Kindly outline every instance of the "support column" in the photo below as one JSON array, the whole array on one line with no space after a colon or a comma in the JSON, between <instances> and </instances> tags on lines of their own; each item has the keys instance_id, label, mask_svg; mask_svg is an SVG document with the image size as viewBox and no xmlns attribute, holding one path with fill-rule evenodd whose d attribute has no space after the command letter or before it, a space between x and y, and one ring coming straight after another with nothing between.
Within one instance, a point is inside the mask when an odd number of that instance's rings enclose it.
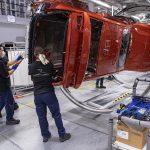
<instances>
[{"instance_id":1,"label":"support column","mask_svg":"<svg viewBox=\"0 0 150 150\"><path fill-rule=\"evenodd\" d=\"M113 140L112 142L113 132L113 119L109 119L109 123L108 134L109 132L108 139L108 150L112 150L112 144Z\"/></svg>"},{"instance_id":2,"label":"support column","mask_svg":"<svg viewBox=\"0 0 150 150\"><path fill-rule=\"evenodd\" d=\"M7 4L6 0L4 0L5 2L5 15L9 15L7 13Z\"/></svg>"},{"instance_id":3,"label":"support column","mask_svg":"<svg viewBox=\"0 0 150 150\"><path fill-rule=\"evenodd\" d=\"M147 150L150 150L150 130L149 130L147 138Z\"/></svg>"}]
</instances>

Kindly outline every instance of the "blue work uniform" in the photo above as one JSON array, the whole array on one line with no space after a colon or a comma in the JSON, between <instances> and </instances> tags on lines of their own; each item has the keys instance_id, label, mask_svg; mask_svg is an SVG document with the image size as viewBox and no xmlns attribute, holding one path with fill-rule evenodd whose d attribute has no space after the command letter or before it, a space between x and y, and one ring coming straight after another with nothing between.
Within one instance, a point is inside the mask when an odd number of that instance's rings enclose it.
<instances>
[{"instance_id":1,"label":"blue work uniform","mask_svg":"<svg viewBox=\"0 0 150 150\"><path fill-rule=\"evenodd\" d=\"M55 121L55 123L57 127L59 136L62 137L66 132L64 127L63 124L60 111L59 104L57 98L55 94L54 88L52 84L52 79L53 65L50 63L46 65L43 65L40 61L36 61L29 65L29 76L30 74L34 85L34 100L36 108L37 115L39 120L40 127L42 136L45 137L49 137L50 135L50 133L48 127L47 114L47 110L46 108L48 107Z\"/></svg>"},{"instance_id":2,"label":"blue work uniform","mask_svg":"<svg viewBox=\"0 0 150 150\"><path fill-rule=\"evenodd\" d=\"M11 88L10 79L8 71L8 67L7 66L2 58L0 58L0 111L2 110L5 105L6 113L6 118L8 121L12 119L14 114L14 101L12 97L12 93Z\"/></svg>"},{"instance_id":3,"label":"blue work uniform","mask_svg":"<svg viewBox=\"0 0 150 150\"><path fill-rule=\"evenodd\" d=\"M15 111L15 107L17 109L18 108L18 104L15 102L11 88L11 82L9 77L9 83L10 91L9 92L10 96L8 96L12 99L10 100L13 101L14 107L13 105ZM6 54L5 56L1 58L1 61L3 61L6 68L9 70L9 66L8 68L7 65L9 60ZM5 104L3 102L3 106L1 105L0 110L1 112L3 108L4 108Z\"/></svg>"}]
</instances>

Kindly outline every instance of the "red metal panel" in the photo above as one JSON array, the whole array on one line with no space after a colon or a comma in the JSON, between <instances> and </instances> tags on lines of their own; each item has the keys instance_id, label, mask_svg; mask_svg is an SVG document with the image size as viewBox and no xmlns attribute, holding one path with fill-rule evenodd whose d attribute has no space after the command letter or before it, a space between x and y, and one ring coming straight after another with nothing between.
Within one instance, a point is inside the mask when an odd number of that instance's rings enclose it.
<instances>
[{"instance_id":1,"label":"red metal panel","mask_svg":"<svg viewBox=\"0 0 150 150\"><path fill-rule=\"evenodd\" d=\"M79 14L77 13L72 13L70 16L68 30L68 34L66 48L65 65L64 69L63 86L66 87L73 86L76 88L78 88L84 79L84 77L87 65L89 55L90 43L90 37L91 39L90 32L90 19L87 13L86 12L84 13Z\"/></svg>"},{"instance_id":2,"label":"red metal panel","mask_svg":"<svg viewBox=\"0 0 150 150\"><path fill-rule=\"evenodd\" d=\"M103 26L101 38L100 43L99 56L97 68L97 76L112 73L117 71L117 63L120 51L122 35L123 27L115 24L113 24L109 22L104 22L104 26Z\"/></svg>"},{"instance_id":3,"label":"red metal panel","mask_svg":"<svg viewBox=\"0 0 150 150\"><path fill-rule=\"evenodd\" d=\"M79 20L82 24L83 17L82 14L75 13L71 13L69 17L68 31L67 35L66 48L65 60L64 69L63 86L66 87L72 86L74 85L75 77L75 73L77 65L78 57L79 57L78 53L79 49L81 34L81 26L83 26L79 24L78 19L81 19Z\"/></svg>"},{"instance_id":4,"label":"red metal panel","mask_svg":"<svg viewBox=\"0 0 150 150\"><path fill-rule=\"evenodd\" d=\"M131 43L130 46L129 55L128 55L125 67L126 70L139 71L150 71L150 26L142 24L134 24L132 27L131 33L132 33Z\"/></svg>"},{"instance_id":5,"label":"red metal panel","mask_svg":"<svg viewBox=\"0 0 150 150\"><path fill-rule=\"evenodd\" d=\"M90 20L88 13L84 12L84 19L82 33L82 41L81 54L79 62L79 65L76 73L77 73L75 86L73 87L77 88L79 87L84 79L85 74L87 66L89 56L90 50L90 46L91 32L90 34L91 29Z\"/></svg>"},{"instance_id":6,"label":"red metal panel","mask_svg":"<svg viewBox=\"0 0 150 150\"><path fill-rule=\"evenodd\" d=\"M65 45L66 45L65 50L66 53L65 56L64 72L62 85L65 87L75 86L73 87L78 88L84 79L88 61L90 48L91 30L90 20L89 16L94 18L103 22L103 27L100 38L98 58L96 75L91 77L94 78L105 75L117 72L124 69L129 70L138 71L150 71L150 25L138 24L125 20L124 24L124 19L120 20L114 17L110 17L106 18L101 15L87 11L83 7L77 8L71 3L61 1L48 0L44 0L43 3L50 3L49 7L45 8L45 14L52 13L50 12L62 10L70 13L69 19L68 30ZM121 46L123 34L123 30L126 28L129 29L129 33L131 27L131 38L128 56L123 58L123 57L119 57L120 55ZM124 62L118 67L118 60L122 60L122 58L127 61L124 68Z\"/></svg>"}]
</instances>

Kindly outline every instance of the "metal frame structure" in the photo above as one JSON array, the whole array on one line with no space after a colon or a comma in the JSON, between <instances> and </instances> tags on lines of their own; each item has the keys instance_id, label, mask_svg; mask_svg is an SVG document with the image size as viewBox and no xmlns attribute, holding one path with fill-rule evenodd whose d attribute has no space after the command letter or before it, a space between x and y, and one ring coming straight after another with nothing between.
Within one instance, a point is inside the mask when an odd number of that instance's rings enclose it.
<instances>
[{"instance_id":1,"label":"metal frame structure","mask_svg":"<svg viewBox=\"0 0 150 150\"><path fill-rule=\"evenodd\" d=\"M113 144L112 146L113 142L113 138L112 140L113 135L113 131L114 119L118 119L118 114L114 112L110 114L109 125L109 130L108 128L109 133L108 140L108 150L112 150L113 148ZM125 123L129 123L135 126L146 128L150 129L150 122L142 121L138 120L125 117L121 117L121 121ZM150 130L149 130L147 138L147 150L150 150Z\"/></svg>"},{"instance_id":2,"label":"metal frame structure","mask_svg":"<svg viewBox=\"0 0 150 150\"><path fill-rule=\"evenodd\" d=\"M0 3L0 15L9 15L22 18L26 18L30 16L27 15L27 13L26 9L27 11L26 1L24 0L12 0L14 1L6 0L1 0Z\"/></svg>"},{"instance_id":3,"label":"metal frame structure","mask_svg":"<svg viewBox=\"0 0 150 150\"><path fill-rule=\"evenodd\" d=\"M79 99L75 97L69 88L68 89L66 88L61 87L61 90L66 97L72 102L79 107L88 111L101 114L106 114L110 113L114 111L116 106L118 106L120 103L125 102L127 103L130 102L132 94L133 96L135 92L134 91L137 86L135 86L135 82L136 84L137 80L140 81L149 81L145 79L139 79L138 78L144 78L143 77L143 75L139 75L138 77L135 81L134 85L128 85L128 83L120 82L116 74L114 77L114 80L110 82L114 82L119 85L115 88L113 88L113 91L115 91L123 87L125 90L121 92L115 93L117 95L115 99L114 97L114 100L112 100L112 96L114 96L114 92L113 94L112 89L111 90L103 91L103 93L99 93L98 95L94 96L93 97L83 101L82 102L78 100ZM150 85L146 85L146 86L144 90L140 95L145 97L150 90ZM109 101L104 104L103 102L105 99L109 99L110 96L110 101ZM95 102L98 101L99 101L99 103ZM140 86L143 87L143 86L144 85ZM146 74L147 76L147 73ZM145 77L145 74L144 75Z\"/></svg>"},{"instance_id":4,"label":"metal frame structure","mask_svg":"<svg viewBox=\"0 0 150 150\"><path fill-rule=\"evenodd\" d=\"M108 144L108 150L112 150L113 144L113 124L115 119L117 119L125 123L126 124L130 124L131 127L134 126L142 128L148 128L149 130L147 138L147 150L149 150L150 148L150 122L148 121L143 121L131 118L125 117L126 116L121 116L115 112L113 112L110 114L109 123L109 129ZM142 79L136 78L134 83L133 86L133 91L132 96L134 97L138 96L137 93L137 86L139 82L140 81L144 82L148 82L149 84L150 80L144 79ZM147 88L145 90L140 96L142 98L143 98L147 95L150 90L150 83Z\"/></svg>"}]
</instances>

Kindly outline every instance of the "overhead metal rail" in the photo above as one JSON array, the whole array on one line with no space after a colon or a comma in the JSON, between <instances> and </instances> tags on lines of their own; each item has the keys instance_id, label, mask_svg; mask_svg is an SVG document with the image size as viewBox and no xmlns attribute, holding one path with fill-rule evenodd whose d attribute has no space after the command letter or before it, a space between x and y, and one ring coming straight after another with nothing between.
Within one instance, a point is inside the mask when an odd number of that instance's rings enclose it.
<instances>
[{"instance_id":1,"label":"overhead metal rail","mask_svg":"<svg viewBox=\"0 0 150 150\"><path fill-rule=\"evenodd\" d=\"M132 94L132 89L131 85L129 88L129 84L127 87L126 84L124 82L120 82L116 81L118 80L116 76L115 75L115 80L112 82L117 82L119 85L120 86L112 89L114 90L107 91L103 93L101 93L88 99L83 102L79 101L78 99L74 97L72 92L68 89L61 87L61 90L69 100L77 106L81 108L94 113L103 114L107 114L113 112L115 110L115 106L121 103L123 101L121 100L129 101L131 98ZM125 90L121 93L114 93L117 95L115 99L111 97L113 96L112 95L113 91L118 90L122 87L124 87ZM148 85L141 95L144 96L150 91L150 85ZM103 105L101 105L101 102L104 102L104 99L108 98L111 99ZM95 103L95 101L99 101L100 102L99 104ZM99 98L98 100L96 99Z\"/></svg>"}]
</instances>

